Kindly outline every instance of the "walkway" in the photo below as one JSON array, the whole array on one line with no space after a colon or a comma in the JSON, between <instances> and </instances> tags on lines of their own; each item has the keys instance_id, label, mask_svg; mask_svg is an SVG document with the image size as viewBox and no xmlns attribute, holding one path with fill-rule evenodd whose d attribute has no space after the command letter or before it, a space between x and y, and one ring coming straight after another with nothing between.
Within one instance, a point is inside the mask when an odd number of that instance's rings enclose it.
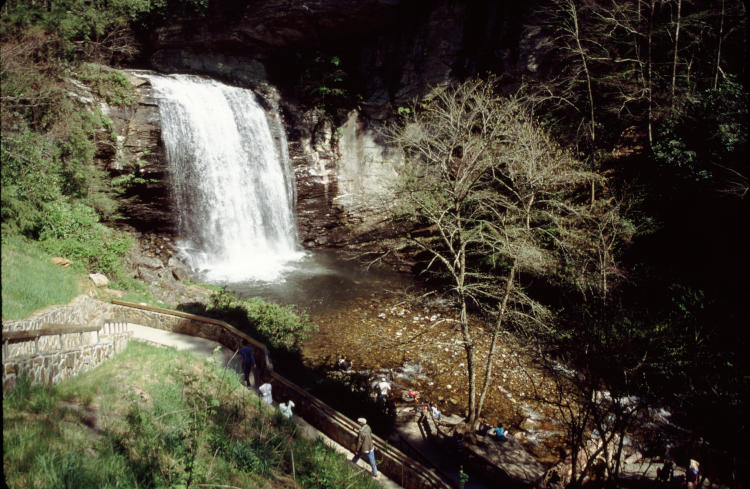
<instances>
[{"instance_id":1,"label":"walkway","mask_svg":"<svg viewBox=\"0 0 750 489\"><path fill-rule=\"evenodd\" d=\"M235 361L230 362L235 355L233 351L214 341L130 323L128 323L127 329L133 332L134 339L162 346L172 347L180 351L190 351L198 356L205 357L211 357L216 347L221 347L220 353L224 364L230 366L241 374L239 362ZM330 447L336 451L345 455L349 460L352 456L352 452L344 447L338 444L319 431L300 417L294 416L298 423L304 436L311 438L320 437ZM387 489L396 489L401 487L381 473L378 482ZM363 460L360 460L357 465L369 474L371 466Z\"/></svg>"}]
</instances>

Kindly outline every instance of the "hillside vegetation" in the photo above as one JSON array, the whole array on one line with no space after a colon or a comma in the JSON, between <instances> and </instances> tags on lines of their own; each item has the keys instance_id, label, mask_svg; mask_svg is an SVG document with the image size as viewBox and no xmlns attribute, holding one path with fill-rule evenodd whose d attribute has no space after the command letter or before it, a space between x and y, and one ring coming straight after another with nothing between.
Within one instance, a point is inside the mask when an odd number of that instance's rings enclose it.
<instances>
[{"instance_id":1,"label":"hillside vegetation","mask_svg":"<svg viewBox=\"0 0 750 489\"><path fill-rule=\"evenodd\" d=\"M297 425L260 401L259 397L242 385L236 372L218 367L215 361L201 359L189 354L132 341L124 352L93 370L56 386L39 386L23 381L3 401L3 472L9 488L142 488L231 487L337 489L347 487L352 489L377 487L369 473L352 467L342 455L336 453L319 439L303 438Z\"/></svg>"}]
</instances>

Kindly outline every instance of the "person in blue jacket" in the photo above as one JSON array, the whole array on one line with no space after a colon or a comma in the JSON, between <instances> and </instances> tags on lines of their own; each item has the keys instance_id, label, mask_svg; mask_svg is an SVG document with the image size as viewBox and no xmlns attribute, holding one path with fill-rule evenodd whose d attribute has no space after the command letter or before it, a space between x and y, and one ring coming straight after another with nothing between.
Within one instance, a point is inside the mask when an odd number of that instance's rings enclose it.
<instances>
[{"instance_id":1,"label":"person in blue jacket","mask_svg":"<svg viewBox=\"0 0 750 489\"><path fill-rule=\"evenodd\" d=\"M255 361L252 348L248 346L243 346L245 347L240 348L238 353L242 358L242 368L245 382L248 387L250 387L249 376L251 369L256 368L256 361Z\"/></svg>"},{"instance_id":2,"label":"person in blue jacket","mask_svg":"<svg viewBox=\"0 0 750 489\"><path fill-rule=\"evenodd\" d=\"M487 431L487 435L492 436L502 441L507 440L507 433L502 424L500 424L496 427L491 428Z\"/></svg>"}]
</instances>

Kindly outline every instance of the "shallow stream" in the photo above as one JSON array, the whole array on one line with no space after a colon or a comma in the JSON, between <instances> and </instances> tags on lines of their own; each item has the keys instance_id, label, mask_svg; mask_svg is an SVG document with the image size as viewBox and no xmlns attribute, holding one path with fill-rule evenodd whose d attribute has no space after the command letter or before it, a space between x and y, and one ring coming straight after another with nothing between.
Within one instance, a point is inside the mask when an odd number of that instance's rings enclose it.
<instances>
[{"instance_id":1,"label":"shallow stream","mask_svg":"<svg viewBox=\"0 0 750 489\"><path fill-rule=\"evenodd\" d=\"M282 304L289 304L306 313L320 326L319 332L302 346L304 366L317 371L332 369L335 361L343 356L352 362L352 371L372 376L385 374L393 383L399 397L402 391L417 390L421 401L436 405L444 414L464 416L468 401L465 352L448 303L427 292L415 278L407 274L368 270L334 252L309 253L277 282L248 282L227 284L228 288L243 298L256 296ZM486 399L483 414L490 423L502 423L513 432L523 426L524 438L520 440L540 461L550 463L555 459L554 449L559 442L544 406L535 401L546 388L531 360L520 347L503 344L495 364L496 377ZM478 335L477 354L486 352L487 340Z\"/></svg>"}]
</instances>

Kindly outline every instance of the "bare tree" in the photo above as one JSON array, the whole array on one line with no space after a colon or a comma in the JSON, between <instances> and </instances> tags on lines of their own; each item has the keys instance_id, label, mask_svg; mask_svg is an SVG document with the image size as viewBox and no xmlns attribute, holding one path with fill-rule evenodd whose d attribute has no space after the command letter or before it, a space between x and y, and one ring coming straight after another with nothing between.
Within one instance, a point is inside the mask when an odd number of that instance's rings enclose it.
<instances>
[{"instance_id":1,"label":"bare tree","mask_svg":"<svg viewBox=\"0 0 750 489\"><path fill-rule=\"evenodd\" d=\"M414 106L408 118L391 130L391 139L403 149L410 172L405 176L402 198L407 210L435 231L428 236L413 237L414 242L431 257L425 268L445 273L456 301L458 320L467 361L469 424L477 422L493 377L492 364L499 336L505 331L531 336L544 331L550 325L550 315L545 307L526 293L523 283L533 277L543 277L559 271L573 244L567 237L586 235L571 228L585 224L589 206L577 199L598 176L582 170L582 165L554 143L548 134L535 123L529 112L518 99L497 97L492 82L473 80L454 87L436 89L422 104ZM470 307L482 307L494 320L486 327L491 338L488 356L484 360L484 378L479 392L476 381L480 360L476 358L476 331L471 325L468 314Z\"/></svg>"}]
</instances>

